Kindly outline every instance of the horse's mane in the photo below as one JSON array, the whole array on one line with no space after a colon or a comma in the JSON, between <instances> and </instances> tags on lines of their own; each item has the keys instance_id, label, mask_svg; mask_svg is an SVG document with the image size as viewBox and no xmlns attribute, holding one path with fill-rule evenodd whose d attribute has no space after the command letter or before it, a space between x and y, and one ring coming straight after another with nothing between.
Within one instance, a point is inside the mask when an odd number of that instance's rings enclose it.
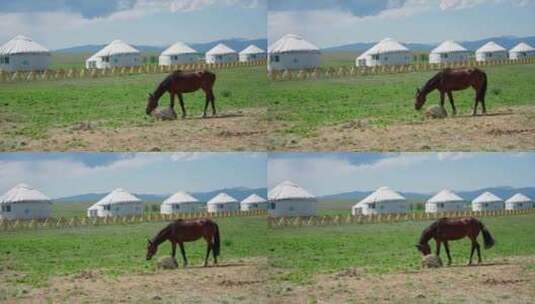
<instances>
[{"instance_id":1,"label":"horse's mane","mask_svg":"<svg viewBox=\"0 0 535 304\"><path fill-rule=\"evenodd\" d=\"M179 70L170 74L160 83L156 89L153 94L158 101L164 93L169 90L170 87L172 83L173 79L176 75L177 73L181 73L181 71Z\"/></svg>"},{"instance_id":2,"label":"horse's mane","mask_svg":"<svg viewBox=\"0 0 535 304\"><path fill-rule=\"evenodd\" d=\"M421 244L427 243L430 238L431 240L433 232L437 229L442 219L440 219L435 221L425 229L422 232L419 242Z\"/></svg>"},{"instance_id":3,"label":"horse's mane","mask_svg":"<svg viewBox=\"0 0 535 304\"><path fill-rule=\"evenodd\" d=\"M152 238L151 242L156 244L158 245L164 241L166 240L166 236L171 230L175 222L172 222L162 229Z\"/></svg>"},{"instance_id":4,"label":"horse's mane","mask_svg":"<svg viewBox=\"0 0 535 304\"><path fill-rule=\"evenodd\" d=\"M426 94L435 89L440 81L443 75L443 71L441 71L436 74L430 79L426 82L421 91L425 94Z\"/></svg>"}]
</instances>

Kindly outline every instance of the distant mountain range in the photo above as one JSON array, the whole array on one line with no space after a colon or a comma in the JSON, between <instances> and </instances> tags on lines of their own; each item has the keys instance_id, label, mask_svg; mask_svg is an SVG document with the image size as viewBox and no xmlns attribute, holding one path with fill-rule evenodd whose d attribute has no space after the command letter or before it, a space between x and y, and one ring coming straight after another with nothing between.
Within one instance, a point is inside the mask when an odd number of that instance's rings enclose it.
<instances>
[{"instance_id":1,"label":"distant mountain range","mask_svg":"<svg viewBox=\"0 0 535 304\"><path fill-rule=\"evenodd\" d=\"M228 188L206 192L199 192L189 193L200 201L205 202L222 192L226 193L240 201L252 194L256 194L266 198L267 194L267 188L257 188L253 189L247 188L240 187L236 188ZM79 195L66 197L56 199L52 200L57 203L89 202L96 202L109 193L88 193ZM158 201L162 201L169 197L173 193L161 194L151 194L135 193L133 194L145 202Z\"/></svg>"},{"instance_id":2,"label":"distant mountain range","mask_svg":"<svg viewBox=\"0 0 535 304\"><path fill-rule=\"evenodd\" d=\"M244 49L248 46L252 44L265 50L267 49L267 39L256 39L252 40L237 38L228 39L220 40L204 43L194 43L188 44L194 49L201 53L205 53L209 50L215 46L220 43L224 43L231 48L239 52ZM66 48L55 50L55 52L60 53L95 53L104 47L106 45L81 45L83 46L78 46ZM170 46L159 46L137 45L133 45L143 53L159 53L166 49L166 48Z\"/></svg>"},{"instance_id":3,"label":"distant mountain range","mask_svg":"<svg viewBox=\"0 0 535 304\"><path fill-rule=\"evenodd\" d=\"M487 191L491 192L505 200L517 193L522 193L534 199L535 199L535 187L520 188L504 187L493 187L489 188L485 188L472 191L460 191L455 193L467 200L472 200L482 193ZM320 197L321 200L328 201L328 200L335 201L335 200L339 201L350 200L357 201L362 199L372 193L372 191L354 191L352 192L348 192L325 196ZM403 192L399 192L409 200L418 201L425 201L431 197L436 193L425 193Z\"/></svg>"},{"instance_id":4,"label":"distant mountain range","mask_svg":"<svg viewBox=\"0 0 535 304\"><path fill-rule=\"evenodd\" d=\"M511 49L519 43L524 42L535 47L535 36L526 37L506 36L501 36L499 37L493 37L479 40L469 41L460 41L459 43L469 50L474 51L488 42L493 41L507 49ZM372 47L377 42L372 42L368 43L355 43L322 49L323 51L332 52L362 52ZM430 51L437 46L440 42L430 44L414 43L409 42L404 44L411 50L416 51Z\"/></svg>"}]
</instances>

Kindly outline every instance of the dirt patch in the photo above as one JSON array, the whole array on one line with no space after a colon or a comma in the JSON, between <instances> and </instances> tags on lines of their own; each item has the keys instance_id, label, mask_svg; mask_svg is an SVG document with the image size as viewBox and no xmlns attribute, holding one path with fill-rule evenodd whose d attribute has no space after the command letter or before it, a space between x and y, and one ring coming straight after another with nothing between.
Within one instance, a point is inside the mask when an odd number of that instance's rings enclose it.
<instances>
[{"instance_id":1,"label":"dirt patch","mask_svg":"<svg viewBox=\"0 0 535 304\"><path fill-rule=\"evenodd\" d=\"M464 266L446 267L438 269L428 269L412 272L397 273L380 275L357 271L358 275L346 275L349 271L326 275L318 275L311 284L304 286L283 287L278 303L396 303L531 303L535 297L535 272L525 270L522 265L535 263L535 257L507 259L494 264L484 264L480 266ZM354 269L348 273L355 273Z\"/></svg>"},{"instance_id":2,"label":"dirt patch","mask_svg":"<svg viewBox=\"0 0 535 304\"><path fill-rule=\"evenodd\" d=\"M43 139L17 138L15 144L11 138L9 142L4 142L0 148L4 150L41 151L239 151L243 150L252 151L266 151L268 123L265 117L266 109L262 108L249 109L223 112L214 117L203 119L199 117L193 117L171 121L157 121L145 126L128 127L113 129L102 127L90 122L79 123L69 127L51 130Z\"/></svg>"},{"instance_id":3,"label":"dirt patch","mask_svg":"<svg viewBox=\"0 0 535 304\"><path fill-rule=\"evenodd\" d=\"M268 302L265 286L267 280L266 269L267 261L263 259L249 259L223 263L216 267L208 267L194 266L172 270L163 270L149 273L126 275L113 278L98 271L86 271L80 274L64 277L57 277L50 280L47 287L31 289L25 293L17 293L14 298L4 299L9 303L40 303L44 302L77 303L238 303L264 303Z\"/></svg>"},{"instance_id":4,"label":"dirt patch","mask_svg":"<svg viewBox=\"0 0 535 304\"><path fill-rule=\"evenodd\" d=\"M416 151L482 151L531 150L535 149L535 106L526 106L524 107L504 108L485 116L473 116L465 115L437 120L426 120L420 123L404 124L397 124L386 127L379 127L369 124L367 119L348 122L315 130L311 136L304 138L297 138L293 135L285 135L275 136L271 141L272 149L279 150L306 151Z\"/></svg>"}]
</instances>

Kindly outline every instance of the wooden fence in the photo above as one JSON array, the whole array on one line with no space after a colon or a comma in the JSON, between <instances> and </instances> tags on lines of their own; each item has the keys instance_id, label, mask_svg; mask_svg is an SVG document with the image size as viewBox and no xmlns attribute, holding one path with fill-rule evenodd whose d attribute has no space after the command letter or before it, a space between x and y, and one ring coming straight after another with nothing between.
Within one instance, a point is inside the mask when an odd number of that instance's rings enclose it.
<instances>
[{"instance_id":1,"label":"wooden fence","mask_svg":"<svg viewBox=\"0 0 535 304\"><path fill-rule=\"evenodd\" d=\"M163 66L152 64L142 65L135 67L117 67L106 69L91 69L81 68L61 69L40 71L16 72L12 72L0 71L0 83L5 82L15 82L45 80L57 80L83 78L92 78L111 77L141 74L149 74L168 73L179 69L185 71L213 70L217 70L242 67L265 66L267 61L263 60L261 61L222 63L210 64L203 63L189 64L178 64Z\"/></svg>"},{"instance_id":2,"label":"wooden fence","mask_svg":"<svg viewBox=\"0 0 535 304\"><path fill-rule=\"evenodd\" d=\"M419 221L434 220L445 217L453 218L466 217L470 216L475 217L491 217L532 214L535 213L535 208L529 208L531 209L511 210L481 211L481 212L468 211L450 212L428 213L414 213L392 214L364 215L332 215L301 217L268 217L268 227L273 228L301 227L306 226L323 226L353 224L380 223L393 223L407 221Z\"/></svg>"},{"instance_id":3,"label":"wooden fence","mask_svg":"<svg viewBox=\"0 0 535 304\"><path fill-rule=\"evenodd\" d=\"M336 67L320 68L305 70L274 70L267 73L271 80L285 81L286 80L298 80L330 78L356 77L361 76L417 72L438 70L448 68L475 67L483 68L503 65L522 64L531 64L535 63L535 57L514 60L502 60L486 61L482 62L474 61L434 64L428 63L419 63L404 65L390 65L370 67Z\"/></svg>"},{"instance_id":4,"label":"wooden fence","mask_svg":"<svg viewBox=\"0 0 535 304\"><path fill-rule=\"evenodd\" d=\"M266 216L267 210L252 210L250 211L222 212L218 213L199 212L197 213L185 213L167 214L151 213L140 215L121 216L97 218L79 217L66 218L62 217L58 218L50 218L39 220L0 220L0 232L6 232L26 230L59 229L93 226L134 224L150 222L155 222L170 221L178 219L221 218L255 216Z\"/></svg>"}]
</instances>

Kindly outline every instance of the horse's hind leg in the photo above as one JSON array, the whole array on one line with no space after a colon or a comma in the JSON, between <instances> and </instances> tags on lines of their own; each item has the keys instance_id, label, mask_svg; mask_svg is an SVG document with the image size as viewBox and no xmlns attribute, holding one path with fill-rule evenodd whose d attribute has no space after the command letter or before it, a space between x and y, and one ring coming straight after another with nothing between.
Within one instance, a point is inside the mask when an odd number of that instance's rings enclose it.
<instances>
[{"instance_id":1,"label":"horse's hind leg","mask_svg":"<svg viewBox=\"0 0 535 304\"><path fill-rule=\"evenodd\" d=\"M445 249L448 259L448 265L451 265L452 261L450 253L448 241L445 241L444 244Z\"/></svg>"},{"instance_id":2,"label":"horse's hind leg","mask_svg":"<svg viewBox=\"0 0 535 304\"><path fill-rule=\"evenodd\" d=\"M473 114L471 115L476 116L477 114L477 110L479 99L476 95L476 97L475 102L473 110Z\"/></svg>"},{"instance_id":3,"label":"horse's hind leg","mask_svg":"<svg viewBox=\"0 0 535 304\"><path fill-rule=\"evenodd\" d=\"M189 264L188 263L184 247L184 245L181 241L179 244L184 263L184 267L185 267Z\"/></svg>"},{"instance_id":4,"label":"horse's hind leg","mask_svg":"<svg viewBox=\"0 0 535 304\"><path fill-rule=\"evenodd\" d=\"M205 91L205 104L202 117L205 118L207 117L207 114L206 114L210 101L210 99L208 91Z\"/></svg>"},{"instance_id":5,"label":"horse's hind leg","mask_svg":"<svg viewBox=\"0 0 535 304\"><path fill-rule=\"evenodd\" d=\"M476 243L476 248L478 256L478 263L479 265L482 261L481 254L480 245L476 240L475 245Z\"/></svg>"},{"instance_id":6,"label":"horse's hind leg","mask_svg":"<svg viewBox=\"0 0 535 304\"><path fill-rule=\"evenodd\" d=\"M208 260L210 253L211 249L212 245L211 247L211 242L209 241L207 241L207 249L204 265L204 267L207 267L208 265Z\"/></svg>"},{"instance_id":7,"label":"horse's hind leg","mask_svg":"<svg viewBox=\"0 0 535 304\"><path fill-rule=\"evenodd\" d=\"M181 108L182 112L182 118L185 118L186 116L186 111L183 98L183 95L179 93L178 95Z\"/></svg>"},{"instance_id":8,"label":"horse's hind leg","mask_svg":"<svg viewBox=\"0 0 535 304\"><path fill-rule=\"evenodd\" d=\"M447 92L450 103L452 108L453 113L454 117L457 113L457 112L454 102L453 96L451 91L449 91Z\"/></svg>"},{"instance_id":9,"label":"horse's hind leg","mask_svg":"<svg viewBox=\"0 0 535 304\"><path fill-rule=\"evenodd\" d=\"M215 97L212 90L210 90L209 93L211 103L212 111L212 115L215 116L216 116L215 98Z\"/></svg>"}]
</instances>

